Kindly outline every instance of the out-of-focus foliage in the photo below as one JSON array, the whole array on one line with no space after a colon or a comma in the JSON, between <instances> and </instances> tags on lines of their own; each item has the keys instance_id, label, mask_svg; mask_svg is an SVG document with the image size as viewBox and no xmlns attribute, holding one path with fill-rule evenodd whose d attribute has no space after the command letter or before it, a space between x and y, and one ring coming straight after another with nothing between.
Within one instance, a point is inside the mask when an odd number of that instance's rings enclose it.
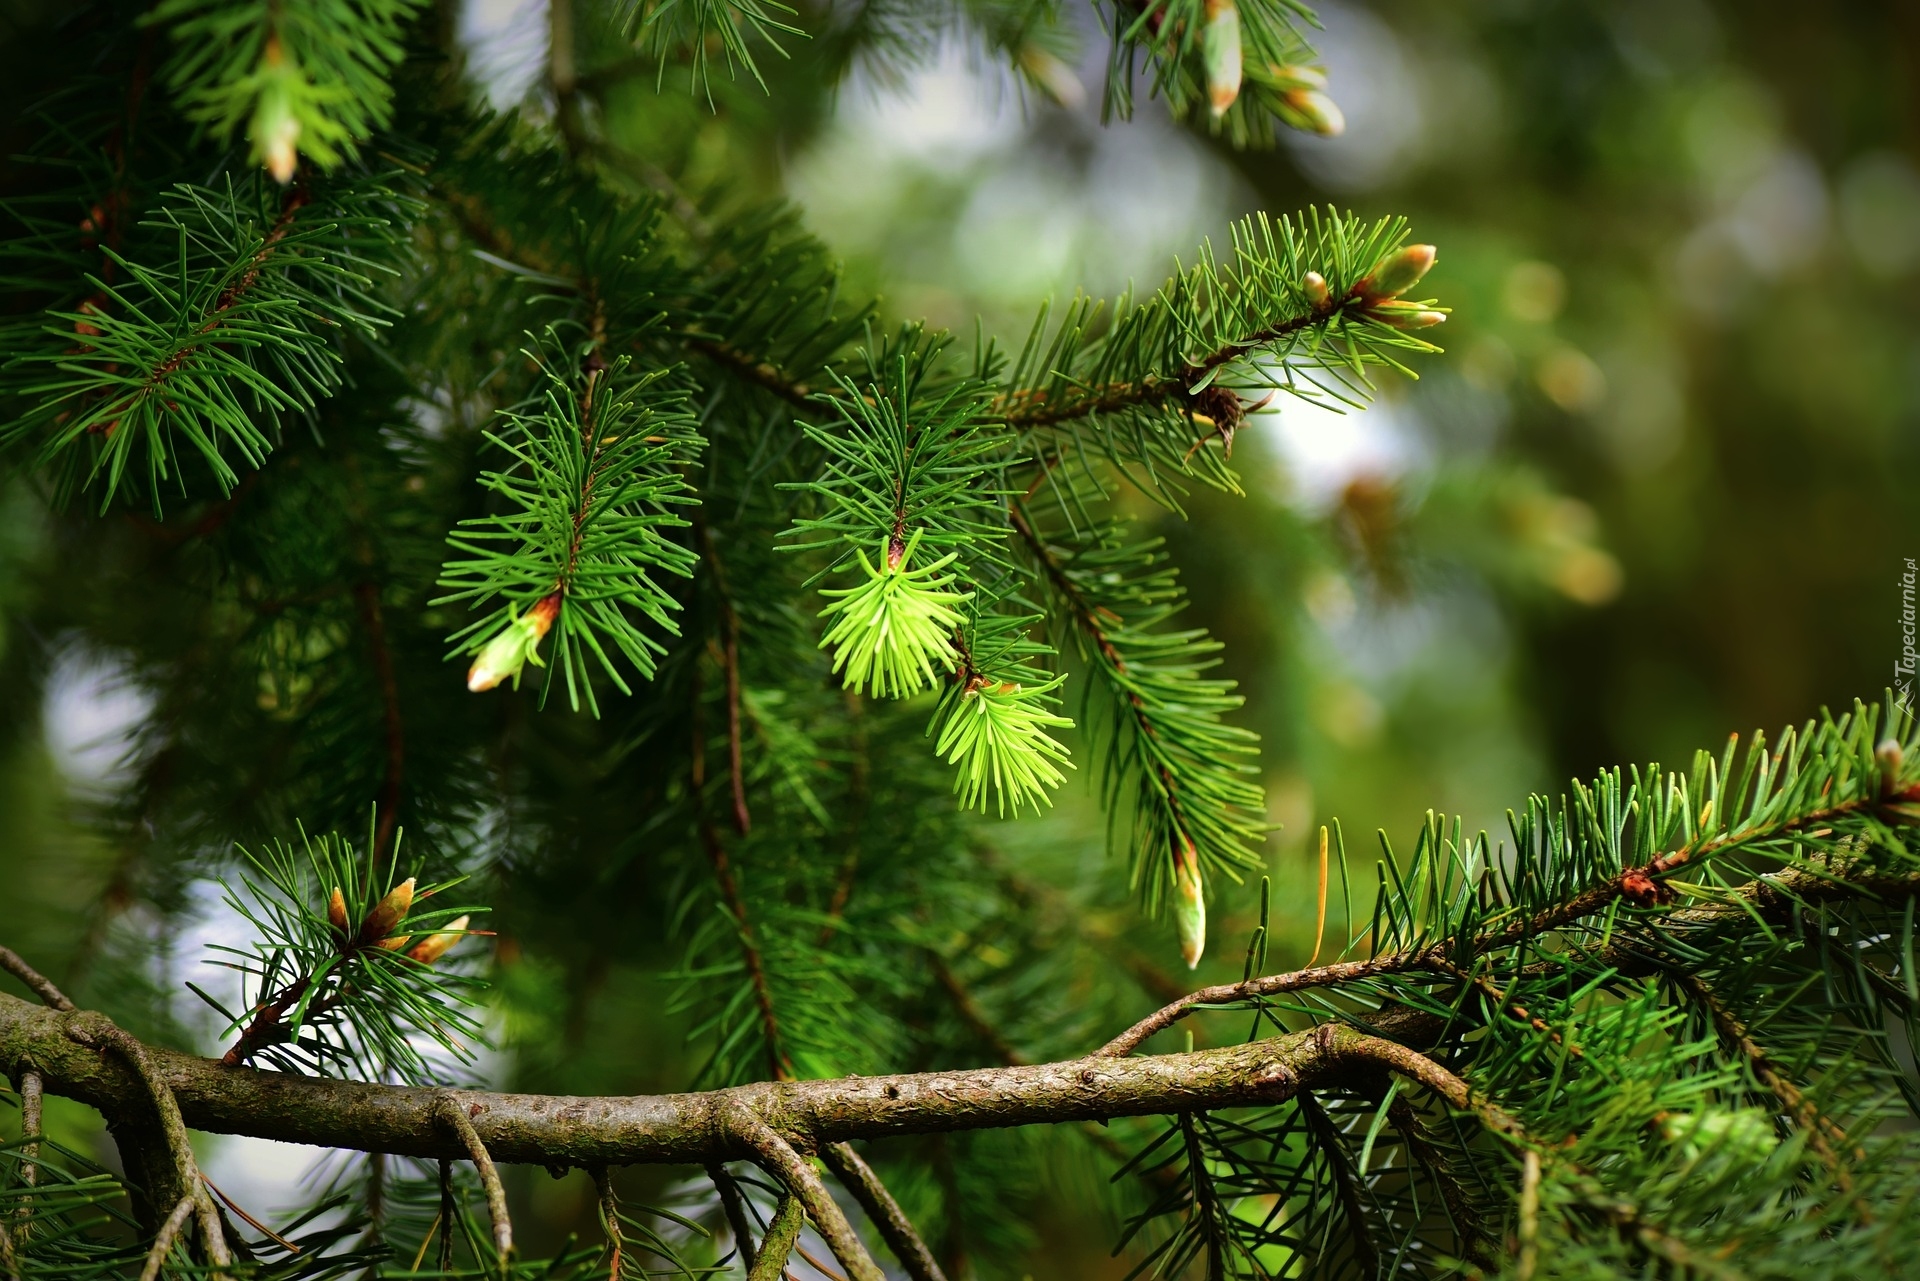
<instances>
[{"instance_id":1,"label":"out-of-focus foliage","mask_svg":"<svg viewBox=\"0 0 1920 1281\"><path fill-rule=\"evenodd\" d=\"M1316 925L1309 834L1327 816L1407 834L1433 806L1490 826L1517 794L1627 759L1680 759L1696 744L1882 688L1900 651L1898 573L1920 550L1920 24L1898 3L1329 4L1313 40L1348 124L1338 139L1281 134L1277 149L1234 153L1208 128L1200 44L1182 47L1162 83L1187 103L1188 124L1169 124L1141 74L1132 123L1102 132L1110 37L1084 16L1049 29L1024 5L964 4L925 28L878 1L860 6L563 5L584 111L511 67L541 68L552 7L470 3L419 15L422 42L462 31L470 71L573 137L579 164L671 211L708 283L685 333L752 335L782 369L822 376L865 319L851 300L879 293L883 315L1021 338L1037 295L1149 285L1241 213L1329 204L1406 217L1443 251L1425 287L1453 305L1438 361L1369 410L1336 414L1284 399L1238 428L1231 459L1246 497L1183 492L1184 521L1131 492L1100 514L1144 525L1075 566L1149 579L1122 619L1173 603L1149 558L1169 555L1205 638L1165 658L1237 680L1244 706L1219 708L1217 760L1257 730L1266 819L1281 826L1254 849L1280 884L1269 947L1278 965L1306 960ZM206 1047L215 1028L175 995L221 915L211 877L231 866L228 842L362 824L368 799L390 800L437 871L477 870L496 905L500 1077L531 1089L628 1092L768 1076L1074 1055L1179 985L1165 968L1173 927L1140 918L1094 801L1102 774L1077 731L1059 734L1078 762L1046 819L1006 828L902 802L949 786L922 733L757 663L755 643L799 638L812 621L701 581L672 617L712 647L626 653L687 710L600 723L469 696L441 656L463 618L438 601L427 512L503 525L466 487L506 454L482 443L489 397L523 377L520 332L582 271L651 268L570 256L638 230L584 207L576 241L483 245L498 274L476 273L455 215L403 228L460 269L421 273L396 291L408 315L492 317L474 341L403 337L394 360L439 371L427 394L363 351L343 383L323 347L260 377L259 397L283 416L270 501L248 501L252 441L163 441L235 494L145 519L151 451L79 430L73 484L140 489L142 511L53 520L24 474L0 501L0 869L0 934L141 1035ZM28 102L51 88L166 110L147 82L202 86L181 110L242 151L304 146L351 195L389 117L329 115L321 61L295 86L257 32L192 45L194 5L165 6L143 73L113 86L43 83L100 32L29 0L0 7L0 155L32 152ZM903 1142L881 1155L939 1253L989 1276L1118 1277L1104 1179L1145 1128L980 1135ZM704 477L712 554L754 581L808 573L743 511L780 481L796 431L745 376L693 407L751 442ZM726 835L774 988L775 1039L745 999L737 920L703 878L662 874L656 851L702 816ZM594 1229L590 1183L535 1174L514 1188L529 1253ZM730 829L722 653L730 625L743 639L739 695L754 756L752 830ZM236 244L273 235L273 201L222 191L195 213ZM481 141L445 139L446 173L478 182L521 145L506 124ZM1061 639L1083 668L1058 692L1060 712L1095 721L1099 656ZM762 200L786 193L847 267L840 276ZM1251 889L1229 888L1213 903L1215 934L1238 938L1254 917ZM779 253L795 294L770 303L739 264ZM633 1176L635 1195L711 1217L704 1192ZM355 303L368 271L323 298L363 332L386 317ZM696 785L648 768L693 741L709 763ZM514 195L537 212L571 190L559 165ZM289 271L262 304L315 307L316 288ZM30 201L46 175L8 158L0 188ZM132 332L128 352L162 366L181 348ZM76 1112L51 1118L75 1148L101 1142ZM1199 978L1237 977L1240 957L1215 955ZM1145 10L1120 4L1106 21L1135 31ZM179 228L141 232L171 254ZM1005 78L978 47L1015 55ZM849 838L823 816L858 814Z\"/></svg>"}]
</instances>

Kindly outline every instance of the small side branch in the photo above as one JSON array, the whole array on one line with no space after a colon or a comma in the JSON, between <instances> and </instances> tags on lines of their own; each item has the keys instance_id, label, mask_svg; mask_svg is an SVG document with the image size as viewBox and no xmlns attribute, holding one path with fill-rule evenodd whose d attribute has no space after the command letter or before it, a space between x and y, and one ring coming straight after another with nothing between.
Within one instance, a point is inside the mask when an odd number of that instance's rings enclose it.
<instances>
[{"instance_id":1,"label":"small side branch","mask_svg":"<svg viewBox=\"0 0 1920 1281\"><path fill-rule=\"evenodd\" d=\"M167 1255L195 1208L195 1197L188 1195L181 1197L163 1222L147 1255L140 1277L140 1281L157 1281Z\"/></svg>"},{"instance_id":2,"label":"small side branch","mask_svg":"<svg viewBox=\"0 0 1920 1281\"><path fill-rule=\"evenodd\" d=\"M599 1197L599 1213L609 1252L608 1274L611 1281L621 1281L623 1264L624 1238L620 1223L618 1202L612 1184L609 1170L604 1166L596 1166L590 1171Z\"/></svg>"},{"instance_id":3,"label":"small side branch","mask_svg":"<svg viewBox=\"0 0 1920 1281\"><path fill-rule=\"evenodd\" d=\"M842 1142L825 1146L821 1152L822 1159L860 1204L887 1244L906 1269L912 1281L947 1281L934 1256L883 1182L850 1144Z\"/></svg>"},{"instance_id":4,"label":"small side branch","mask_svg":"<svg viewBox=\"0 0 1920 1281\"><path fill-rule=\"evenodd\" d=\"M755 1263L756 1253L751 1229L746 1212L745 1201L737 1183L721 1163L710 1163L705 1170L718 1195L743 1266L751 1272Z\"/></svg>"},{"instance_id":5,"label":"small side branch","mask_svg":"<svg viewBox=\"0 0 1920 1281\"><path fill-rule=\"evenodd\" d=\"M492 1157L477 1133L467 1112L451 1094L442 1096L439 1113L458 1133L481 1180L487 1200L495 1246L501 1263L504 1268L513 1248L512 1231L505 1190Z\"/></svg>"},{"instance_id":6,"label":"small side branch","mask_svg":"<svg viewBox=\"0 0 1920 1281\"><path fill-rule=\"evenodd\" d=\"M1834 1146L1848 1144L1845 1130L1818 1109L1799 1087L1775 1065L1765 1049L1754 1040L1748 1028L1696 974L1677 974L1674 983L1708 1014L1719 1040L1746 1060L1755 1078L1768 1089L1807 1134L1809 1146L1825 1161L1842 1191L1851 1190L1851 1179ZM1856 1148L1853 1153L1855 1160L1864 1160L1864 1152Z\"/></svg>"},{"instance_id":7,"label":"small side branch","mask_svg":"<svg viewBox=\"0 0 1920 1281\"><path fill-rule=\"evenodd\" d=\"M202 1180L176 1098L144 1045L101 1014L79 1011L68 1025L67 1036L78 1044L111 1051L123 1058L135 1072L156 1111L174 1167L178 1186L174 1190L180 1198L192 1204L208 1258L217 1271L229 1267L232 1261L216 1204Z\"/></svg>"},{"instance_id":8,"label":"small side branch","mask_svg":"<svg viewBox=\"0 0 1920 1281\"><path fill-rule=\"evenodd\" d=\"M781 1281L787 1261L797 1245L806 1218L801 1201L790 1191L781 1197L756 1258L749 1268L748 1281Z\"/></svg>"},{"instance_id":9,"label":"small side branch","mask_svg":"<svg viewBox=\"0 0 1920 1281\"><path fill-rule=\"evenodd\" d=\"M38 996L44 1004L57 1011L70 1012L77 1008L50 980L48 980L9 948L0 945L0 966L17 978Z\"/></svg>"},{"instance_id":10,"label":"small side branch","mask_svg":"<svg viewBox=\"0 0 1920 1281\"><path fill-rule=\"evenodd\" d=\"M850 1281L885 1281L885 1277L812 1166L782 1136L752 1111L737 1105L726 1110L726 1126L734 1138L752 1150L760 1160L798 1198L836 1258L846 1268Z\"/></svg>"}]
</instances>

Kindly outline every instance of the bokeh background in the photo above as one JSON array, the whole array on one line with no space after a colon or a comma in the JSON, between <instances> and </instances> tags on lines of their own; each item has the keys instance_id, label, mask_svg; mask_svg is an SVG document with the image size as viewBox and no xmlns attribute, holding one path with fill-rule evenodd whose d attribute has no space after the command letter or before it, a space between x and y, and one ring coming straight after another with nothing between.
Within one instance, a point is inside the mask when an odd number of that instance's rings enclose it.
<instances>
[{"instance_id":1,"label":"bokeh background","mask_svg":"<svg viewBox=\"0 0 1920 1281\"><path fill-rule=\"evenodd\" d=\"M787 193L888 314L1020 341L1041 298L1157 287L1173 263L1241 215L1331 204L1369 217L1398 212L1441 251L1427 289L1455 309L1418 381L1388 379L1374 407L1343 415L1281 402L1234 443L1246 496L1203 495L1162 525L1264 745L1280 964L1311 948L1316 829L1336 816L1363 856L1377 829L1407 841L1430 809L1497 831L1507 807L1611 764L1685 761L1693 749L1880 695L1899 653L1899 572L1920 550L1920 4L1773 0L1341 0L1320 5L1320 46L1348 127L1338 139L1287 134L1270 150L1234 153L1145 103L1134 120L1101 122L1104 46L1092 14L1050 97L1025 89L956 30L930 59L848 57L844 13L805 5L787 58L761 57L766 84L719 81L711 104L678 85L625 84L607 97L606 133L636 161L752 197ZM151 700L107 648L44 627L58 553L17 483L0 503L0 589L9 651L41 655L0 696L0 937L43 962L83 998L182 1044L208 1044L211 1030L179 989L230 922L213 881L149 878L134 844L99 831ZM664 1088L685 1082L670 1020L645 976L543 950L530 928L501 970L500 1048L484 1065L496 1079L553 1088ZM1133 916L1084 795L998 839L1023 873L1074 898L1087 932L1134 939L1145 964L1165 964L1165 930ZM473 0L450 9L477 93L538 117L547 26L542 0ZM982 1275L1121 1276L1109 1225L1067 1215L1043 1239L1014 1242ZM312 1162L297 1150L227 1140L207 1144L213 1177L257 1210L295 1204ZM582 1188L536 1174L515 1189L531 1243L589 1228ZM1243 893L1216 913L1216 970L1235 970L1251 910ZM634 1010L648 1010L644 1044L606 1032ZM88 1118L65 1110L56 1119L84 1147ZM0 21L30 25L39 10L22 4Z\"/></svg>"}]
</instances>

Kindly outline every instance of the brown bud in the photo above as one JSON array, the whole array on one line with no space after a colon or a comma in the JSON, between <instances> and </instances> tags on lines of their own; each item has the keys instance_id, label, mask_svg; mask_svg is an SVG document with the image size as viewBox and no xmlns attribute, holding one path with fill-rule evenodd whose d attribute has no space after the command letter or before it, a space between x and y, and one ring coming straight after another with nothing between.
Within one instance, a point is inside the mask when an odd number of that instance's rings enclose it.
<instances>
[{"instance_id":1,"label":"brown bud","mask_svg":"<svg viewBox=\"0 0 1920 1281\"><path fill-rule=\"evenodd\" d=\"M462 935L469 923L471 917L463 915L441 927L440 931L423 938L408 951L409 958L424 965L431 965L447 952Z\"/></svg>"},{"instance_id":2,"label":"brown bud","mask_svg":"<svg viewBox=\"0 0 1920 1281\"><path fill-rule=\"evenodd\" d=\"M327 909L328 920L335 932L344 938L350 932L345 901L341 888L336 886L332 890Z\"/></svg>"},{"instance_id":3,"label":"brown bud","mask_svg":"<svg viewBox=\"0 0 1920 1281\"><path fill-rule=\"evenodd\" d=\"M394 926L400 922L411 908L414 896L415 878L410 877L385 895L362 922L359 938L363 944L371 944L376 940L382 940Z\"/></svg>"},{"instance_id":4,"label":"brown bud","mask_svg":"<svg viewBox=\"0 0 1920 1281\"><path fill-rule=\"evenodd\" d=\"M381 950L396 951L406 947L412 937L411 935L395 935L377 941L373 946Z\"/></svg>"}]
</instances>

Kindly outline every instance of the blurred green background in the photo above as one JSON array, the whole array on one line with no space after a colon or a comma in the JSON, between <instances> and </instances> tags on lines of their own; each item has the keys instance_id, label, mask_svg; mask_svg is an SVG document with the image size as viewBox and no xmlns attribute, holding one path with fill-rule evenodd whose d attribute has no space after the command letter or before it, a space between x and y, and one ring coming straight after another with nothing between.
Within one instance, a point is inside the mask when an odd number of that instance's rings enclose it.
<instances>
[{"instance_id":1,"label":"blurred green background","mask_svg":"<svg viewBox=\"0 0 1920 1281\"><path fill-rule=\"evenodd\" d=\"M1234 154L1144 103L1132 122L1100 122L1103 41L1087 13L1077 93L1038 98L955 33L933 60L846 59L847 11L804 7L791 59L762 58L768 84L718 84L713 109L678 85L627 81L607 94L604 126L642 184L663 173L740 199L786 192L888 313L1020 342L1040 298L1157 287L1175 260L1243 214L1331 204L1369 217L1398 212L1441 251L1427 290L1455 309L1418 381L1389 379L1376 406L1347 416L1281 402L1234 442L1247 496L1196 495L1186 519L1158 518L1265 746L1279 966L1303 961L1312 944L1316 829L1337 816L1364 865L1376 828L1408 842L1430 808L1498 832L1506 808L1608 765L1685 761L1693 749L1880 694L1900 649L1898 573L1920 550L1920 4L1766 0L1387 0L1322 5L1320 45L1349 128L1337 140L1285 135L1273 150ZM17 680L0 692L0 937L139 1030L203 1045L211 1030L177 993L223 920L210 881L146 876L139 842L93 835L150 700L96 650L46 629L60 545L17 491L0 514L0 590ZM678 1088L688 1070L642 960L579 954L561 921L525 922L501 968L504 1048L487 1066L499 1079L554 1089ZM1048 819L994 832L1017 871L1071 905L1079 947L1112 939L1164 983L1169 931L1136 919L1082 786ZM441 16L459 32L476 85L500 106L537 101L547 20L540 0L474 0ZM1113 1277L1110 1224L1064 1216L1006 1275ZM268 1206L294 1201L305 1157L264 1144L212 1146L215 1177ZM519 1188L533 1243L589 1224L580 1175L555 1185L536 1173ZM1205 979L1237 974L1251 895L1222 899ZM587 75L621 55L590 29ZM31 26L41 10L22 4L0 20Z\"/></svg>"}]
</instances>

